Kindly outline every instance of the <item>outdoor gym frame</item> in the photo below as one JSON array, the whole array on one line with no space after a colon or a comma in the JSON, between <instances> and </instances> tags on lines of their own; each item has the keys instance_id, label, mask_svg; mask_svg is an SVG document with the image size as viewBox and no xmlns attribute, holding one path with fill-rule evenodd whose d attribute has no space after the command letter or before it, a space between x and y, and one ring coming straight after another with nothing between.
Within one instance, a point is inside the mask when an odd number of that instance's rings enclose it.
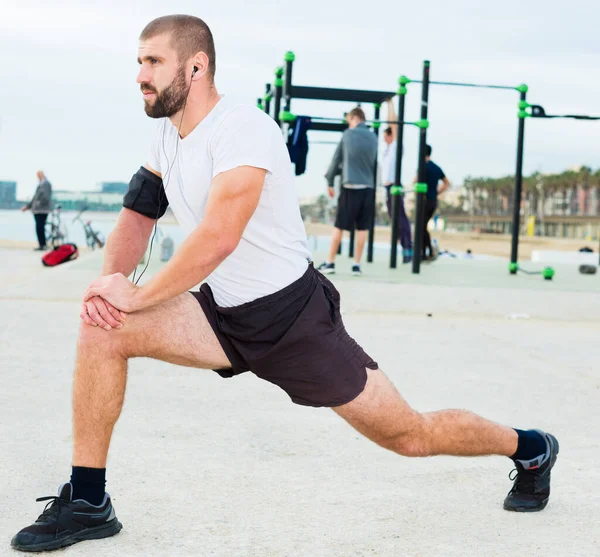
<instances>
[{"instance_id":1,"label":"outdoor gym frame","mask_svg":"<svg viewBox=\"0 0 600 557\"><path fill-rule=\"evenodd\" d=\"M390 268L397 268L397 251L399 224L400 196L410 191L416 192L415 229L412 268L413 274L419 274L425 227L424 218L425 196L427 192L425 157L428 127L429 87L433 85L517 91L520 95L518 106L518 125L516 165L509 273L516 274L520 269L518 263L518 250L522 193L522 176L524 153L525 118L566 118L582 120L600 120L600 117L584 115L548 115L540 105L530 105L527 101L528 86L524 84L513 86L436 81L430 81L430 61L424 60L423 65L423 76L421 80L412 80L403 75L398 79L399 89L395 92L299 86L292 84L293 63L295 59L294 52L286 52L284 59L286 68L278 67L275 72L274 118L287 137L288 125L293 123L296 117L291 111L292 98L302 99L364 103L373 104L375 119L369 123L377 136L382 122L398 125L396 153L395 181L390 191L393 197L390 255ZM417 181L412 190L401 188L404 124L417 126L420 130ZM404 121L407 85L411 83L421 83L421 106L420 119L415 122ZM343 132L348 126L344 121L331 118L311 117L312 122L310 130ZM398 95L398 112L397 121L383 121L379 120L381 103ZM271 84L267 84L265 96L258 100L258 106L270 115L270 106L273 99ZM367 262L373 261L375 211L374 210L369 230L367 256ZM350 257L354 250L354 231L350 233ZM376 184L377 168L375 166L373 196L376 197ZM281 111L282 99L285 105Z\"/></svg>"}]
</instances>

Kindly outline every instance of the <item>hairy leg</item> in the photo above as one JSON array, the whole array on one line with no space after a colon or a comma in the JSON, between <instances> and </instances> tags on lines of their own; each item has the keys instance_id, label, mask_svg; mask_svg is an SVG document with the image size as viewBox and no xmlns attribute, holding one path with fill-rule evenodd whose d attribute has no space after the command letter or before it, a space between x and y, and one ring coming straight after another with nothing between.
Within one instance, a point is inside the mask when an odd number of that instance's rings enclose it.
<instances>
[{"instance_id":1,"label":"hairy leg","mask_svg":"<svg viewBox=\"0 0 600 557\"><path fill-rule=\"evenodd\" d=\"M368 380L364 391L351 402L332 409L358 431L381 446L404 456L416 456L451 455L462 456L497 455L512 456L517 448L517 433L511 428L496 424L468 411L462 410L446 410L420 414L409 406L386 376L379 370L367 370Z\"/></svg>"},{"instance_id":2,"label":"hairy leg","mask_svg":"<svg viewBox=\"0 0 600 557\"><path fill-rule=\"evenodd\" d=\"M128 358L144 356L186 366L202 368L228 368L230 364L196 299L188 292L160 305L127 316L123 328L106 331L101 328L82 324L78 341L76 366L73 389L73 414L74 442L73 465L96 468L105 468L112 431L121 411L126 387L127 365Z\"/></svg>"}]
</instances>

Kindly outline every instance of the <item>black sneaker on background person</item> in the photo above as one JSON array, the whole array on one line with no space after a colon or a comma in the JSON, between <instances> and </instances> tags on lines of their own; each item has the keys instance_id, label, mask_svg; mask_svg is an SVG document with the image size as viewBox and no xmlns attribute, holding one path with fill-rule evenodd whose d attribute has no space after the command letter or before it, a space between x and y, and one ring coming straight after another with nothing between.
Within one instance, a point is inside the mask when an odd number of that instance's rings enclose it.
<instances>
[{"instance_id":1,"label":"black sneaker on background person","mask_svg":"<svg viewBox=\"0 0 600 557\"><path fill-rule=\"evenodd\" d=\"M535 430L546 440L546 452L531 460L515 460L515 468L508 477L515 482L504 502L504 510L519 512L535 512L543 510L549 502L551 471L556 461L559 450L559 443L555 437L540 430ZM511 476L516 470L516 476Z\"/></svg>"},{"instance_id":2,"label":"black sneaker on background person","mask_svg":"<svg viewBox=\"0 0 600 557\"><path fill-rule=\"evenodd\" d=\"M324 262L316 269L319 271L323 274L334 274L335 272L335 263Z\"/></svg>"},{"instance_id":3,"label":"black sneaker on background person","mask_svg":"<svg viewBox=\"0 0 600 557\"><path fill-rule=\"evenodd\" d=\"M122 525L117 519L109 495L105 494L104 500L101 505L95 506L82 499L72 500L72 486L69 482L60 486L58 496L42 497L35 501L50 501L44 511L33 524L23 529L14 536L10 544L16 550L31 552L48 551L66 547L84 540L98 539L112 536L121 531Z\"/></svg>"},{"instance_id":4,"label":"black sneaker on background person","mask_svg":"<svg viewBox=\"0 0 600 557\"><path fill-rule=\"evenodd\" d=\"M362 276L362 272L360 266L361 265L355 264L352 267L352 271L351 271L353 276Z\"/></svg>"}]
</instances>

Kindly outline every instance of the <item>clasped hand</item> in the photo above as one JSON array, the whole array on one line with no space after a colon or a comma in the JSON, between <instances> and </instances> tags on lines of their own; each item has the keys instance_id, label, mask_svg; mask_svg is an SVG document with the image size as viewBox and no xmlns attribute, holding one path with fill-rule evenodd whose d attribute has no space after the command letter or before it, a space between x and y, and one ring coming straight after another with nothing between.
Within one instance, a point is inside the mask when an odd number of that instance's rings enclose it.
<instances>
[{"instance_id":1,"label":"clasped hand","mask_svg":"<svg viewBox=\"0 0 600 557\"><path fill-rule=\"evenodd\" d=\"M87 324L93 326L99 326L107 330L114 328L121 329L125 321L127 314L140 309L137 299L139 288L121 273L118 273L101 277L92 282L84 292L82 309L80 315L81 319Z\"/></svg>"}]
</instances>

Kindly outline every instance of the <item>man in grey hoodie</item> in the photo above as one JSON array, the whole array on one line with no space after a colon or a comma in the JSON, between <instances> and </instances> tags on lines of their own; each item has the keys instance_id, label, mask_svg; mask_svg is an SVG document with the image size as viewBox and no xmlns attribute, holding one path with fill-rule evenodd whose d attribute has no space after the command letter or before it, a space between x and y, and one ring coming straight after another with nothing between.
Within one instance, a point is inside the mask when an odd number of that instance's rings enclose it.
<instances>
[{"instance_id":1,"label":"man in grey hoodie","mask_svg":"<svg viewBox=\"0 0 600 557\"><path fill-rule=\"evenodd\" d=\"M42 251L47 249L46 243L45 226L48 215L51 210L51 204L52 186L42 171L37 171L38 182L39 182L35 193L31 201L21 209L22 211L31 210L34 216L36 225L36 232L39 245L35 250Z\"/></svg>"},{"instance_id":2,"label":"man in grey hoodie","mask_svg":"<svg viewBox=\"0 0 600 557\"><path fill-rule=\"evenodd\" d=\"M342 186L328 259L318 268L323 274L331 274L335 273L335 258L342 238L343 230L356 230L355 262L352 268L352 275L361 275L360 263L366 239L374 214L374 202L373 189L375 185L375 175L377 156L377 138L368 128L365 123L365 115L361 107L356 107L345 116L349 127L343 134L342 139L336 150L326 175L330 197L334 196L334 177L342 171Z\"/></svg>"}]
</instances>

